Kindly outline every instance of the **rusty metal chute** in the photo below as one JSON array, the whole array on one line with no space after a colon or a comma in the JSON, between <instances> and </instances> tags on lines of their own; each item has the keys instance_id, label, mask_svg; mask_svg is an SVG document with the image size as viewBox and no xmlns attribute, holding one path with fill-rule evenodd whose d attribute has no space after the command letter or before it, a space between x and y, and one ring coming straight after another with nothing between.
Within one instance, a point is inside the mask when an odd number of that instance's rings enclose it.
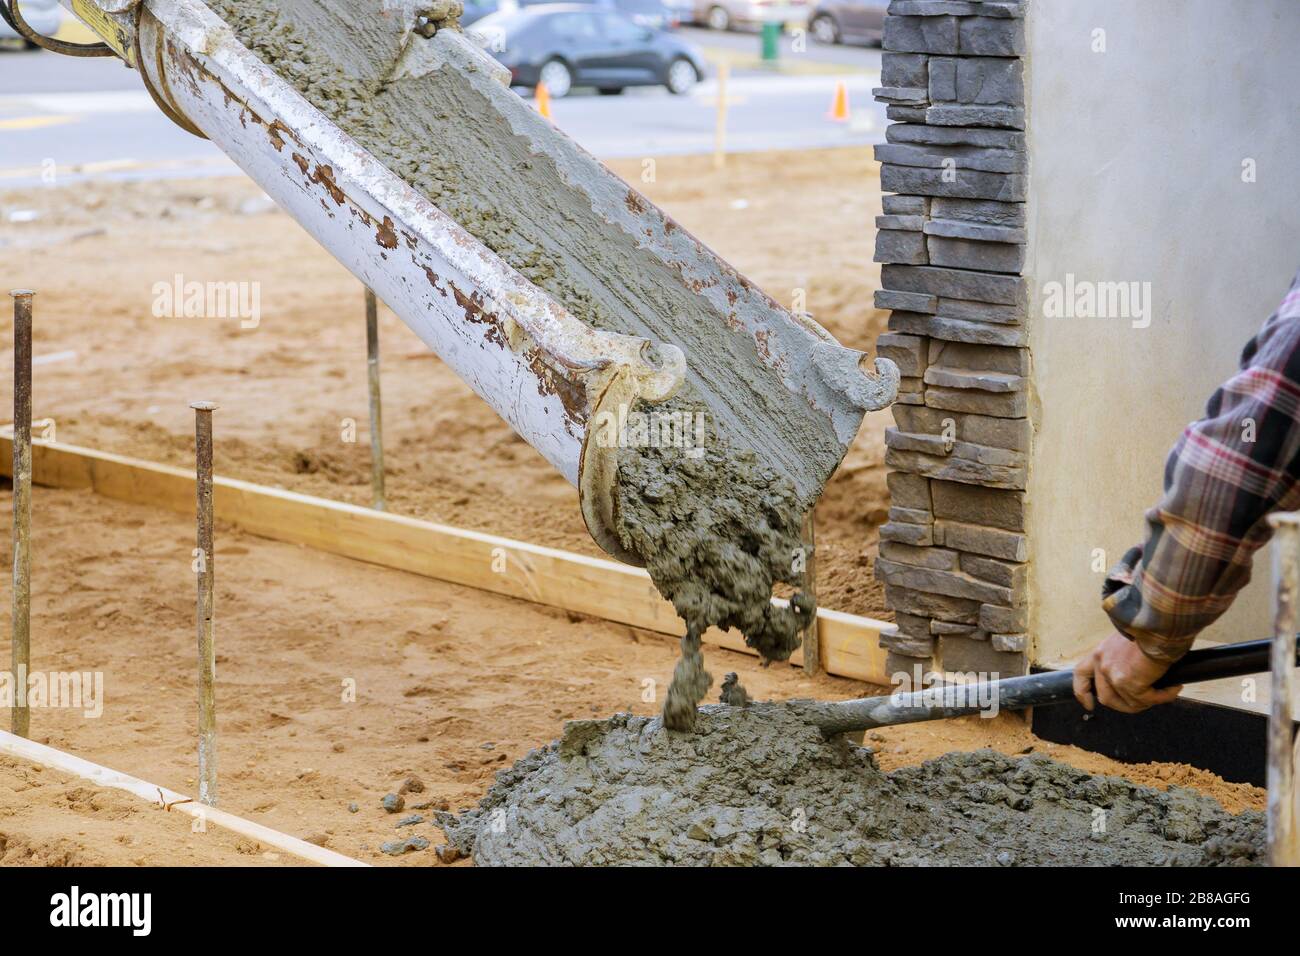
<instances>
[{"instance_id":1,"label":"rusty metal chute","mask_svg":"<svg viewBox=\"0 0 1300 956\"><path fill-rule=\"evenodd\" d=\"M513 268L327 118L238 40L228 25L199 0L63 0L139 73L161 109L181 125L212 140L338 260L377 295L523 438L580 490L584 518L595 540L614 556L634 561L619 545L612 512L617 449L591 439L591 425L602 411L667 400L690 378L719 419L790 477L811 504L853 439L865 410L886 407L897 394L898 372L893 363L844 348L814 322L786 311L511 93L499 65L457 30L435 28L450 4L397 0L281 0L280 13L302 19L359 70L404 77L453 76L490 106L491 115L478 118L527 143L555 172L554 190L581 188L604 242L653 269L608 270L593 281L638 316L630 335L590 328ZM714 356L698 346L702 321L728 340ZM652 300L690 303L690 309L657 310ZM651 295L647 273L672 296Z\"/></svg>"}]
</instances>

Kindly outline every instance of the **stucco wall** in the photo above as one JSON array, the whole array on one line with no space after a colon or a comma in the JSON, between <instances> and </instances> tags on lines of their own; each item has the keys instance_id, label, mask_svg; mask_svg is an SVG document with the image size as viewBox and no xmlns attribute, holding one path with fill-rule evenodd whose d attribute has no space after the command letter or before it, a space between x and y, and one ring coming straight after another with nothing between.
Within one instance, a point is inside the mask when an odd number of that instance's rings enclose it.
<instances>
[{"instance_id":1,"label":"stucco wall","mask_svg":"<svg viewBox=\"0 0 1300 956\"><path fill-rule=\"evenodd\" d=\"M1026 73L1029 108L1028 281L1035 439L1029 479L1030 623L1036 661L1070 659L1109 630L1097 598L1103 576L1094 566L1101 548L1108 565L1142 537L1142 512L1159 497L1165 455L1187 422L1199 417L1214 387L1233 372L1243 345L1275 308L1300 263L1300 5L1289 0L1033 0L1027 20ZM1067 273L1085 281L1150 283L1149 328L1141 318L1046 317L1046 284L1066 281ZM1272 606L1268 557L1262 554L1252 584L1208 638L1239 640L1267 635ZM1243 163L1253 159L1255 182L1243 182Z\"/></svg>"}]
</instances>

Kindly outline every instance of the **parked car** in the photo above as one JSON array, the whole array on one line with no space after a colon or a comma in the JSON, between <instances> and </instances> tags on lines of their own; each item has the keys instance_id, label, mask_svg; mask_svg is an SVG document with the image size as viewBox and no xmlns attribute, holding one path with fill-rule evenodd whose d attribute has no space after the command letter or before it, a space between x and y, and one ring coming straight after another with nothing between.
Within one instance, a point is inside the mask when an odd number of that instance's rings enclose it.
<instances>
[{"instance_id":1,"label":"parked car","mask_svg":"<svg viewBox=\"0 0 1300 956\"><path fill-rule=\"evenodd\" d=\"M668 11L675 25L694 23L694 0L664 0L664 4Z\"/></svg>"},{"instance_id":2,"label":"parked car","mask_svg":"<svg viewBox=\"0 0 1300 956\"><path fill-rule=\"evenodd\" d=\"M21 0L19 7L24 19L36 32L46 36L52 36L58 31L62 22L63 12L57 0ZM0 39L8 40L20 38L18 34L0 17Z\"/></svg>"},{"instance_id":3,"label":"parked car","mask_svg":"<svg viewBox=\"0 0 1300 956\"><path fill-rule=\"evenodd\" d=\"M640 26L659 30L676 28L680 22L680 15L671 9L661 0L597 0L598 4L618 11Z\"/></svg>"},{"instance_id":4,"label":"parked car","mask_svg":"<svg viewBox=\"0 0 1300 956\"><path fill-rule=\"evenodd\" d=\"M601 94L616 94L631 86L663 85L674 94L684 94L707 74L702 55L690 44L671 34L637 25L623 14L593 5L568 3L521 7L513 11L499 11L473 24L466 32L511 71L511 85L534 89L541 81L553 98L566 96L574 86L596 87Z\"/></svg>"},{"instance_id":5,"label":"parked car","mask_svg":"<svg viewBox=\"0 0 1300 956\"><path fill-rule=\"evenodd\" d=\"M791 23L807 23L811 7L810 0L694 0L694 22L702 23L715 30L725 31L739 27L759 26L766 22Z\"/></svg>"},{"instance_id":6,"label":"parked car","mask_svg":"<svg viewBox=\"0 0 1300 956\"><path fill-rule=\"evenodd\" d=\"M882 41L884 20L888 4L885 0L878 2L871 0L818 0L808 25L813 38L823 43L864 42L878 44Z\"/></svg>"}]
</instances>

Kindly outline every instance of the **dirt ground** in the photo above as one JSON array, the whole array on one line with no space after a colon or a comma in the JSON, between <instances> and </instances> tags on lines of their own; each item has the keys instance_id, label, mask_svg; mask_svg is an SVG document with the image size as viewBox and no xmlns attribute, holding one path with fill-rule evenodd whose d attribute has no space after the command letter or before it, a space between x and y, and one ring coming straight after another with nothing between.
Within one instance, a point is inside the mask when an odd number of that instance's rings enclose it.
<instances>
[{"instance_id":1,"label":"dirt ground","mask_svg":"<svg viewBox=\"0 0 1300 956\"><path fill-rule=\"evenodd\" d=\"M178 812L168 812L161 804L152 806L127 793L95 786L80 778L18 760L0 757L0 866L29 865L37 866L216 865L285 865L299 862L294 858L215 827L201 833L192 832L192 818Z\"/></svg>"},{"instance_id":2,"label":"dirt ground","mask_svg":"<svg viewBox=\"0 0 1300 956\"><path fill-rule=\"evenodd\" d=\"M658 635L219 528L216 554L220 805L224 809L374 864L434 865L431 850L392 857L379 852L382 843L416 834L441 844L426 807L468 807L488 788L496 771L557 736L564 720L624 711L656 713L676 657L676 641ZM34 495L33 670L103 672L105 705L99 718L68 708L33 710L33 738L187 794L196 792L193 528L191 520L144 506L115 503L88 493L37 488ZM21 763L0 760L0 863L263 864L294 861L267 857L268 849L215 829L192 835L188 818ZM1123 765L1095 754L1034 739L1018 715L884 729L868 740L886 770L949 752L989 746L1013 755L1029 748L1091 771L1121 775L1150 786L1192 785L1233 811L1263 807L1264 791L1179 765ZM880 690L832 676L813 679L788 664L762 669L755 657L706 647L706 662L717 683L732 669L757 699L846 698ZM381 799L414 775L426 785L396 816L382 810ZM7 487L0 491L0 526L9 527L12 499ZM9 549L4 548L0 600L8 603ZM8 660L8 616L4 615L0 659ZM414 813L426 821L398 829L396 822Z\"/></svg>"},{"instance_id":3,"label":"dirt ground","mask_svg":"<svg viewBox=\"0 0 1300 956\"><path fill-rule=\"evenodd\" d=\"M218 473L355 503L369 503L369 445L362 289L352 277L246 179L226 178L83 186L0 193L0 238L10 283L38 290L34 354L58 358L34 369L34 416L55 419L58 440L180 465L193 463L190 401L218 401L216 457ZM644 182L641 161L615 161L612 166L779 301L790 307L801 293L809 311L845 344L871 351L886 319L872 304L880 270L871 262L879 204L878 167L867 148L733 155L724 171L713 171L709 157L658 158L652 182ZM576 492L385 308L381 316L385 453L390 510L569 550L599 555L580 518ZM887 411L871 415L818 508L818 584L822 606L880 617L889 615L869 566L888 507L883 465L883 432L891 419ZM178 274L186 281L258 283L260 322L255 329L243 329L239 320L156 317L154 283L172 283ZM9 212L20 209L37 213L31 222L9 223ZM345 419L357 422L354 442L343 440ZM10 388L7 366L0 387Z\"/></svg>"},{"instance_id":4,"label":"dirt ground","mask_svg":"<svg viewBox=\"0 0 1300 956\"><path fill-rule=\"evenodd\" d=\"M388 857L379 845L411 834L442 842L429 822L396 827L403 817L474 803L501 767L558 735L563 720L617 712L656 713L676 656L676 642L658 635L221 529L218 538L218 700L221 807L375 864L430 864L430 851ZM217 400L217 468L222 474L361 504L369 501L366 381L361 288L293 223L240 178L90 186L0 194L0 236L10 285L37 288L35 415L55 419L58 440L184 466L193 462L191 400ZM78 493L37 488L35 499L33 642L37 670L103 672L106 702L101 718L49 707L32 713L35 739L183 792L195 792L195 694L193 525L182 517ZM871 305L879 270L870 263L879 189L868 149L734 156L719 174L702 158L659 159L653 183L642 182L640 162L614 167L783 303L806 289L807 308L845 343L869 350L885 319ZM381 318L388 493L392 510L562 548L597 554L580 521L575 494L388 311ZM191 834L188 818L18 762L0 760L0 863L269 864L293 862L219 830ZM887 617L869 566L887 507L882 457L887 412L871 416L818 509L819 583L824 606ZM1194 786L1234 810L1263 807L1263 792L1180 765L1131 765L1034 739L1018 715L885 729L868 740L886 770L955 750L991 746L1013 755L1032 749L1091 771L1121 774L1143 784ZM244 330L237 319L185 319L154 315L155 284L178 276L186 280L259 283L261 321ZM732 669L757 699L859 697L876 689L709 648L705 656L716 683ZM380 800L414 775L426 784L396 816L383 811ZM10 525L11 495L0 490L0 527ZM0 660L8 660L8 614L0 622ZM9 391L9 360L0 355L0 391ZM356 442L343 441L345 419L357 421ZM9 223L9 212L34 210L33 221ZM7 603L9 548L3 548L3 595ZM9 340L8 314L0 316L0 337Z\"/></svg>"}]
</instances>

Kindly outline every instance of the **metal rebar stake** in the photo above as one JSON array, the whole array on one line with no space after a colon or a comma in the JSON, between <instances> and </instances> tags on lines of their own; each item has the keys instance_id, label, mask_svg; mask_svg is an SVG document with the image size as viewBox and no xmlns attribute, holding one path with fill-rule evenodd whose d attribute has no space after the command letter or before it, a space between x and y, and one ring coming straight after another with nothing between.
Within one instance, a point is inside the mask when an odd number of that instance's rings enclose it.
<instances>
[{"instance_id":1,"label":"metal rebar stake","mask_svg":"<svg viewBox=\"0 0 1300 956\"><path fill-rule=\"evenodd\" d=\"M217 806L217 764L215 702L214 588L213 459L212 413L218 406L209 402L196 402L191 404L196 413L196 496L198 564L197 569L197 606L196 621L199 674L198 729L199 801L208 806Z\"/></svg>"},{"instance_id":2,"label":"metal rebar stake","mask_svg":"<svg viewBox=\"0 0 1300 956\"><path fill-rule=\"evenodd\" d=\"M804 550L805 568L805 584L802 590L816 605L817 600L815 546L815 509L810 509L805 517L801 532L802 546ZM806 673L813 674L819 673L822 669L820 654L819 627L815 611L812 619L802 634L803 666Z\"/></svg>"},{"instance_id":3,"label":"metal rebar stake","mask_svg":"<svg viewBox=\"0 0 1300 956\"><path fill-rule=\"evenodd\" d=\"M11 717L11 730L17 736L28 737L30 730L30 709L27 698L28 675L30 668L30 537L32 462L31 435L32 397L32 315L34 292L27 290L15 290L11 293L14 303L14 404L12 453L13 515L13 588L11 656L13 679L16 685Z\"/></svg>"},{"instance_id":4,"label":"metal rebar stake","mask_svg":"<svg viewBox=\"0 0 1300 956\"><path fill-rule=\"evenodd\" d=\"M382 417L379 358L378 320L378 304L376 294L368 288L365 292L370 429L371 453L371 476L373 507L377 510L386 511L386 504L382 430Z\"/></svg>"},{"instance_id":5,"label":"metal rebar stake","mask_svg":"<svg viewBox=\"0 0 1300 956\"><path fill-rule=\"evenodd\" d=\"M1297 597L1300 593L1300 513L1281 513L1269 517L1270 524L1276 529L1275 545L1279 557L1276 614L1270 661L1270 716L1267 745L1267 835L1270 866L1300 866L1300 822L1297 817L1295 730L1292 708L1296 654Z\"/></svg>"}]
</instances>

